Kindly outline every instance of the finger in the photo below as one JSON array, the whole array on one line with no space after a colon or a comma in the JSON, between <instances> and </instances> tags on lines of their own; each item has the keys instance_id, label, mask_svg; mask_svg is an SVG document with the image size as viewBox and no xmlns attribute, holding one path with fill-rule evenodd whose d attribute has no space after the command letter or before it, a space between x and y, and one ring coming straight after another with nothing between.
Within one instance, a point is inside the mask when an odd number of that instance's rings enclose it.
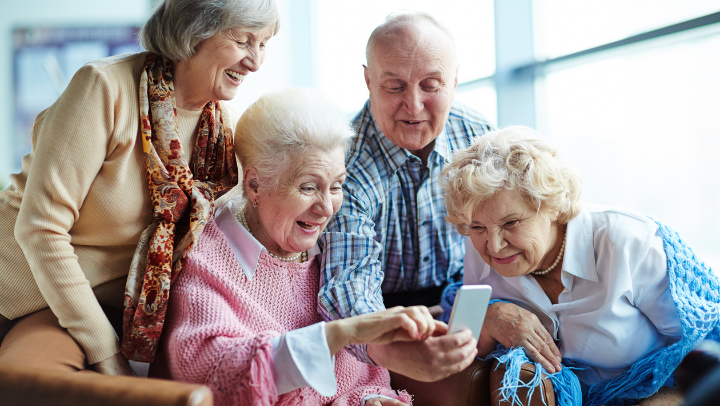
<instances>
[{"instance_id":1,"label":"finger","mask_svg":"<svg viewBox=\"0 0 720 406\"><path fill-rule=\"evenodd\" d=\"M416 339L421 339L425 333L427 329L427 320L422 309L418 306L414 306L412 307L408 307L403 310L402 313L415 323L418 334Z\"/></svg>"},{"instance_id":2,"label":"finger","mask_svg":"<svg viewBox=\"0 0 720 406\"><path fill-rule=\"evenodd\" d=\"M557 372L562 369L562 357L552 337L549 333L544 327L536 328L536 332L539 336L539 339L542 340L542 344L537 346L539 350L545 358L552 362Z\"/></svg>"},{"instance_id":3,"label":"finger","mask_svg":"<svg viewBox=\"0 0 720 406\"><path fill-rule=\"evenodd\" d=\"M448 330L448 328L447 324L443 322L438 320L434 320L434 331L433 336L438 336L447 334Z\"/></svg>"},{"instance_id":4,"label":"finger","mask_svg":"<svg viewBox=\"0 0 720 406\"><path fill-rule=\"evenodd\" d=\"M552 363L546 359L534 345L528 343L523 346L525 351L529 358L533 361L541 364L543 368L551 374L556 372L556 370Z\"/></svg>"},{"instance_id":5,"label":"finger","mask_svg":"<svg viewBox=\"0 0 720 406\"><path fill-rule=\"evenodd\" d=\"M405 313L409 316L416 321L418 328L418 332L420 336L420 339L424 339L432 335L435 327L434 320L427 307L423 306L414 306L405 309Z\"/></svg>"}]
</instances>

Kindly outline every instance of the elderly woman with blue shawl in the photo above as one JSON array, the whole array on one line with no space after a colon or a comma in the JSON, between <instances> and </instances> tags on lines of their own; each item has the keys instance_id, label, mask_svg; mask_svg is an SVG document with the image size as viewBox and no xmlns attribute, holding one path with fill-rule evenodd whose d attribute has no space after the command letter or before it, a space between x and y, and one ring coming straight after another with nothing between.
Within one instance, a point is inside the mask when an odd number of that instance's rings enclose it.
<instances>
[{"instance_id":1,"label":"elderly woman with blue shawl","mask_svg":"<svg viewBox=\"0 0 720 406\"><path fill-rule=\"evenodd\" d=\"M674 231L654 219L630 210L580 203L580 176L558 156L558 151L529 128L510 127L484 135L468 149L456 152L441 176L449 219L467 239L464 284L490 284L493 289L491 306L513 306L516 320L499 320L489 309L478 346L480 355L493 356L506 366L501 394L507 400L523 403L517 395L518 387L537 387L545 375L552 380L558 405L676 405L682 400L674 388L673 372L684 355L703 339L719 340L720 285L718 280ZM536 362L536 377L529 384L518 381L519 367L526 362Z\"/></svg>"}]
</instances>

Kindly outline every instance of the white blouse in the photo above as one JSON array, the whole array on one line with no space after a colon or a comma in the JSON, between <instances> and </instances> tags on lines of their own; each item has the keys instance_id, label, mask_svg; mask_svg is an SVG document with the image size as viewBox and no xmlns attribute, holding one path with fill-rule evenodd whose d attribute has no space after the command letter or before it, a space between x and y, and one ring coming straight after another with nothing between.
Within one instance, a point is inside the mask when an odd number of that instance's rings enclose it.
<instances>
[{"instance_id":1,"label":"white blouse","mask_svg":"<svg viewBox=\"0 0 720 406\"><path fill-rule=\"evenodd\" d=\"M464 262L464 284L487 284L493 287L492 298L510 301L536 314L546 329L558 341L561 356L591 366L575 372L583 383L590 385L620 375L641 357L679 340L682 332L680 319L670 293L666 257L658 227L650 218L628 210L587 204L578 216L569 222L561 278L564 289L558 299L558 304L553 305L533 276L502 277L484 262L468 238L466 242L467 251Z\"/></svg>"}]
</instances>

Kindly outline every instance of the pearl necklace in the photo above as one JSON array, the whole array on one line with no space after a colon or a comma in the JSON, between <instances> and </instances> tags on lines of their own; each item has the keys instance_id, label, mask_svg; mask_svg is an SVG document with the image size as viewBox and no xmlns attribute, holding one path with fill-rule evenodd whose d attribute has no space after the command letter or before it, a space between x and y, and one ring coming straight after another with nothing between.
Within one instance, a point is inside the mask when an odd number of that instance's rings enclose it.
<instances>
[{"instance_id":1,"label":"pearl necklace","mask_svg":"<svg viewBox=\"0 0 720 406\"><path fill-rule=\"evenodd\" d=\"M549 267L545 270L538 270L531 272L531 274L537 276L541 276L546 274L550 272L556 267L563 256L564 250L567 235L567 231L564 236L560 251L557 257L551 266Z\"/></svg>"},{"instance_id":2,"label":"pearl necklace","mask_svg":"<svg viewBox=\"0 0 720 406\"><path fill-rule=\"evenodd\" d=\"M267 253L272 257L285 262L293 262L300 258L301 258L301 262L306 262L308 259L308 255L307 251L304 251L295 255L291 257L281 257L272 253L266 248ZM235 216L242 225L247 229L250 234L254 236L250 228L247 220L245 214L245 206L236 211Z\"/></svg>"}]
</instances>

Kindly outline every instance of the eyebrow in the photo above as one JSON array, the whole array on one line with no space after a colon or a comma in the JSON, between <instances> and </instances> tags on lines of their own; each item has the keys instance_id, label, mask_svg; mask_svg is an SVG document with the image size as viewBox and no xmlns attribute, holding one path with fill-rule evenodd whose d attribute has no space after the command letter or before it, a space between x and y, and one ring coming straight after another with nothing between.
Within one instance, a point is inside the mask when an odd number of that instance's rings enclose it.
<instances>
[{"instance_id":1,"label":"eyebrow","mask_svg":"<svg viewBox=\"0 0 720 406\"><path fill-rule=\"evenodd\" d=\"M380 76L383 77L399 77L400 75L390 71L383 71ZM423 75L424 77L431 76L442 76L443 71L439 70L435 70L435 71L430 72Z\"/></svg>"}]
</instances>

